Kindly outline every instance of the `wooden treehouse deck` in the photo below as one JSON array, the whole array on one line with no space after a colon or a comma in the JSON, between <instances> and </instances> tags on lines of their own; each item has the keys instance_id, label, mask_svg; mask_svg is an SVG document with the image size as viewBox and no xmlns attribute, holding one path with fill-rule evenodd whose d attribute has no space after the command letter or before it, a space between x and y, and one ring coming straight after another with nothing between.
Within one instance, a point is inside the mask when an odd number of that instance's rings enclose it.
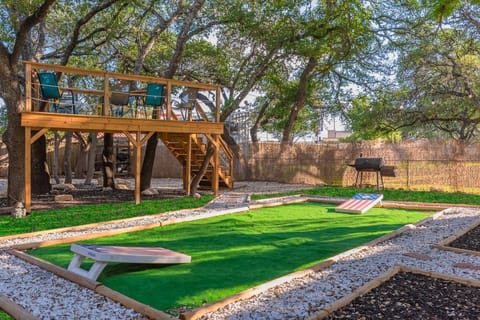
<instances>
[{"instance_id":1,"label":"wooden treehouse deck","mask_svg":"<svg viewBox=\"0 0 480 320\"><path fill-rule=\"evenodd\" d=\"M220 96L220 86L151 77L106 72L28 62L24 62L26 70L26 89L26 99L25 110L21 115L21 124L25 129L25 205L27 212L31 212L31 145L49 130L60 131L122 133L127 137L135 152L135 202L140 204L140 192L141 148L156 133L183 167L183 183L185 191L190 194L190 182L198 172L207 153L207 143L212 144L214 151L202 180L210 184L214 193L218 195L219 185L233 188L233 155L221 137L224 129L223 123L219 122ZM68 93L68 98L46 99L42 92L44 84L39 82L38 74L46 72L54 73L59 81L57 86L60 92ZM146 106L148 99L148 83L162 85L161 105ZM117 105L112 96L120 94L128 96L123 105ZM136 89L127 91L116 84L120 82L127 83L129 88L134 84ZM69 83L68 87L62 87L61 83ZM66 112L65 106L72 107Z\"/></svg>"}]
</instances>

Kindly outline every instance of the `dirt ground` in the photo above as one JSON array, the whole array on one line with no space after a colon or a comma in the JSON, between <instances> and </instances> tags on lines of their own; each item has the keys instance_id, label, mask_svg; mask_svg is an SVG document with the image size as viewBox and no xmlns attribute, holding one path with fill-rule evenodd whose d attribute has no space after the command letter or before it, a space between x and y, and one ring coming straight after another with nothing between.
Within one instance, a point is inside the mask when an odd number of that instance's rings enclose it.
<instances>
[{"instance_id":1,"label":"dirt ground","mask_svg":"<svg viewBox=\"0 0 480 320\"><path fill-rule=\"evenodd\" d=\"M84 204L92 204L109 202L113 203L134 201L135 180L131 179L116 179L116 189L104 188L101 185L101 181L94 180L91 185L85 185L83 180L78 179L74 179L72 184L64 184L62 180L60 184L54 184L50 193L42 195L32 195L32 210L40 210L65 207ZM288 184L265 181L236 181L233 189L223 188L220 189L220 194L229 193L239 194L272 193L309 189L317 186L298 184ZM158 199L185 196L181 179L170 179L152 179L151 188L141 195L141 200L150 199ZM6 194L7 182L5 178L0 181L0 197L2 206L6 207ZM212 194L210 187L200 187L199 194Z\"/></svg>"}]
</instances>

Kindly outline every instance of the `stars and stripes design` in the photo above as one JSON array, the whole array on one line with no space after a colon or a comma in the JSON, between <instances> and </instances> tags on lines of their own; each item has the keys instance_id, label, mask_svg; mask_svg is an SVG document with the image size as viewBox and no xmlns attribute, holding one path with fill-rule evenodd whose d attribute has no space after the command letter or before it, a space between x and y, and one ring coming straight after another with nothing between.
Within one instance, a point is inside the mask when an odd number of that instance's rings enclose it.
<instances>
[{"instance_id":1,"label":"stars and stripes design","mask_svg":"<svg viewBox=\"0 0 480 320\"><path fill-rule=\"evenodd\" d=\"M352 213L363 213L373 207L383 199L383 194L376 194L358 193L360 194L355 194L352 198L344 202L336 207L335 211L339 212Z\"/></svg>"}]
</instances>

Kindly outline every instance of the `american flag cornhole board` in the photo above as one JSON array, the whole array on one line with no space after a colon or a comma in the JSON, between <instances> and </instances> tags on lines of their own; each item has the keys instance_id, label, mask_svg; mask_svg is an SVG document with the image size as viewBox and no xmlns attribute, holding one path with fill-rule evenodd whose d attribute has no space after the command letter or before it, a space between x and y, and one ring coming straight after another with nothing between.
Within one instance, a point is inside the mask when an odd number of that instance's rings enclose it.
<instances>
[{"instance_id":1,"label":"american flag cornhole board","mask_svg":"<svg viewBox=\"0 0 480 320\"><path fill-rule=\"evenodd\" d=\"M366 212L380 202L383 198L383 194L378 194L358 193L360 194L355 194L352 198L344 202L335 208L335 212L354 213L358 213L360 214Z\"/></svg>"},{"instance_id":2,"label":"american flag cornhole board","mask_svg":"<svg viewBox=\"0 0 480 320\"><path fill-rule=\"evenodd\" d=\"M170 264L191 263L191 257L187 255L160 247L133 247L111 246L80 244L72 244L71 249L75 254L69 265L68 270L79 275L95 281L109 262L124 263L159 264ZM95 261L89 270L85 270L81 267L82 261L87 257Z\"/></svg>"}]
</instances>

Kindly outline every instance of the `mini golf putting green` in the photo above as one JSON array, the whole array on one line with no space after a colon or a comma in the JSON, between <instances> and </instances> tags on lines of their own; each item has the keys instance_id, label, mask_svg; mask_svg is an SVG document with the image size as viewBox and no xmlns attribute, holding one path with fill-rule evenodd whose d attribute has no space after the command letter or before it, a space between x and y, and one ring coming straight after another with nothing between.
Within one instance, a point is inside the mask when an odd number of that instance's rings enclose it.
<instances>
[{"instance_id":1,"label":"mini golf putting green","mask_svg":"<svg viewBox=\"0 0 480 320\"><path fill-rule=\"evenodd\" d=\"M171 312L183 306L196 307L216 301L286 274L309 267L337 254L356 247L397 229L407 224L416 222L426 217L431 213L417 211L375 208L361 215L336 213L334 205L307 202L252 210L245 213L228 215L166 226L148 230L89 240L82 243L102 245L143 246L158 246L186 254L193 258L190 264L167 266L124 264L108 264L98 280L110 288L157 309ZM66 268L73 256L69 244L33 249L30 254Z\"/></svg>"}]
</instances>

